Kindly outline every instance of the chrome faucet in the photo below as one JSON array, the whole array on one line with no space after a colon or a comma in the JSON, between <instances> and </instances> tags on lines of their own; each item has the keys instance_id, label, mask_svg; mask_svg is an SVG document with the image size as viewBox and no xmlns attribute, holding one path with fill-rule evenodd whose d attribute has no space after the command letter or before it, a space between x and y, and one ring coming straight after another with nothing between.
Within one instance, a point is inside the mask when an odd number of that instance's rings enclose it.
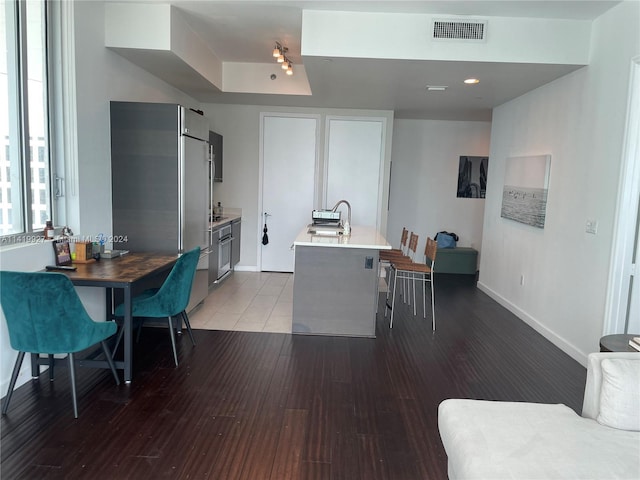
<instances>
[{"instance_id":1,"label":"chrome faucet","mask_svg":"<svg viewBox=\"0 0 640 480\"><path fill-rule=\"evenodd\" d=\"M346 223L344 223L343 228L343 232L346 236L350 234L351 216L351 207L349 202L345 200L339 200L336 204L332 209L332 212L336 212L337 208L343 203L347 206L348 210L348 218Z\"/></svg>"}]
</instances>

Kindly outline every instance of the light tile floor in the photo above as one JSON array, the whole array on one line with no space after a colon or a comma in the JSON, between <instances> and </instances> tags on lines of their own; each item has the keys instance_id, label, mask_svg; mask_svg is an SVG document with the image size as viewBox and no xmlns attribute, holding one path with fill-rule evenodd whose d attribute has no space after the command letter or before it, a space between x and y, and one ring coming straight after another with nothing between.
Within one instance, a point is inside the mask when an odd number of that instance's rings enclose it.
<instances>
[{"instance_id":1,"label":"light tile floor","mask_svg":"<svg viewBox=\"0 0 640 480\"><path fill-rule=\"evenodd\" d=\"M235 272L219 286L212 290L201 305L188 314L192 328L198 329L248 331L257 332L291 333L292 325L293 285L293 274L285 273L253 272Z\"/></svg>"},{"instance_id":2,"label":"light tile floor","mask_svg":"<svg viewBox=\"0 0 640 480\"><path fill-rule=\"evenodd\" d=\"M211 292L199 306L189 313L189 317L192 328L198 329L282 333L292 333L293 281L293 274L287 273L253 272L234 272L229 278ZM379 292L386 292L386 284L384 278L380 278Z\"/></svg>"}]
</instances>

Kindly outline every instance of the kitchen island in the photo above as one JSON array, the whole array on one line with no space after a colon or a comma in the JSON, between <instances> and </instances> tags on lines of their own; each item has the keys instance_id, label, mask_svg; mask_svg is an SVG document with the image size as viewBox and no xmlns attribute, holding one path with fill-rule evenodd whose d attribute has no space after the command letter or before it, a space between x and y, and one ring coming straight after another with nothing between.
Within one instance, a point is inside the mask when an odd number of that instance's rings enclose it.
<instances>
[{"instance_id":1,"label":"kitchen island","mask_svg":"<svg viewBox=\"0 0 640 480\"><path fill-rule=\"evenodd\" d=\"M310 228L306 226L294 240L295 254L292 333L299 334L368 337L375 338L375 319L376 315L379 251L392 248L386 240L375 228L353 226L350 235L317 235L308 233Z\"/></svg>"}]
</instances>

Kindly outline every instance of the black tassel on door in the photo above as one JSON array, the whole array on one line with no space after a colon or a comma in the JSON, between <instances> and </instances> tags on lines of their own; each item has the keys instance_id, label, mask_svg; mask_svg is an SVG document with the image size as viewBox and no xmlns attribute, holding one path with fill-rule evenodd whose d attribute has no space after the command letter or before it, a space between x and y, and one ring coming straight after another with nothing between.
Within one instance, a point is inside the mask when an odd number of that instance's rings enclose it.
<instances>
[{"instance_id":1,"label":"black tassel on door","mask_svg":"<svg viewBox=\"0 0 640 480\"><path fill-rule=\"evenodd\" d=\"M262 244L266 246L269 242L268 233L267 235L268 230L266 220L267 216L266 212L264 215L265 217L265 222L263 230Z\"/></svg>"}]
</instances>

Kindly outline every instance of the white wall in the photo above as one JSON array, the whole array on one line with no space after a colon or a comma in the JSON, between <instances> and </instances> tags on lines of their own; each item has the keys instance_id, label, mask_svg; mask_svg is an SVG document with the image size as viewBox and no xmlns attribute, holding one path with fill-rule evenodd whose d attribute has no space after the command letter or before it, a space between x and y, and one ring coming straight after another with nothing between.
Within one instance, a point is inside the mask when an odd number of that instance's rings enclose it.
<instances>
[{"instance_id":1,"label":"white wall","mask_svg":"<svg viewBox=\"0 0 640 480\"><path fill-rule=\"evenodd\" d=\"M77 206L80 212L80 225L72 225L73 233L85 235L110 234L112 225L111 204L109 104L110 100L180 103L186 106L199 106L195 100L162 81L105 47L105 23L103 2L74 2L75 11L76 73L79 174L80 184Z\"/></svg>"},{"instance_id":2,"label":"white wall","mask_svg":"<svg viewBox=\"0 0 640 480\"><path fill-rule=\"evenodd\" d=\"M419 253L423 250L427 236L434 237L437 232L443 230L455 232L460 236L459 246L470 246L482 252L482 228L485 203L484 199L457 198L457 188L459 156L489 156L490 122L470 122L396 119L394 124L392 162L387 238L394 247L398 247L402 227L419 234ZM488 184L495 181L489 173ZM494 161L489 157L489 165Z\"/></svg>"},{"instance_id":3,"label":"white wall","mask_svg":"<svg viewBox=\"0 0 640 480\"><path fill-rule=\"evenodd\" d=\"M385 165L388 165L391 154L391 134L393 123L393 113L388 111L364 110L322 109L269 106L252 106L217 104L203 104L202 108L210 122L210 128L223 136L224 163L223 168L223 182L214 184L214 203L221 202L223 207L241 208L243 217L240 262L236 268L243 270L256 270L258 266L258 246L262 237L262 229L259 209L260 201L259 194L260 112L317 114L321 115L320 130L320 138L324 138L325 121L327 116L336 115L367 117L387 117L387 138L385 142ZM324 149L320 145L319 158L324 159ZM383 194L385 198L388 187L387 177ZM386 216L383 220L383 232L386 225ZM294 151L291 160L295 161ZM388 167L385 171L388 176Z\"/></svg>"},{"instance_id":4,"label":"white wall","mask_svg":"<svg viewBox=\"0 0 640 480\"><path fill-rule=\"evenodd\" d=\"M554 19L546 18L484 17L472 16L471 20L487 20L487 34L484 42L456 42L440 41L430 38L430 29L434 21L453 17L452 15L442 14L350 12L309 9L303 12L302 41L302 56L372 58L396 58L400 50L404 59L485 62L517 62L549 64L563 63L581 65L587 64L590 22L586 20ZM457 16L469 20L470 16Z\"/></svg>"},{"instance_id":5,"label":"white wall","mask_svg":"<svg viewBox=\"0 0 640 480\"><path fill-rule=\"evenodd\" d=\"M69 225L76 235L96 235L100 233L110 234L112 229L111 202L109 100L128 100L181 103L187 105L197 105L194 100L173 88L104 47L104 11L102 2L73 2L75 33L75 60L77 100L78 183L73 195L71 185L67 186L67 219L79 219ZM42 269L45 265L54 263L53 250L49 242L45 242L0 250L0 265L3 269L34 271ZM4 316L0 314L0 395L5 395L16 355L10 346ZM104 321L104 289L79 289L81 299L94 319ZM25 360L19 379L18 386L30 378L30 360Z\"/></svg>"},{"instance_id":6,"label":"white wall","mask_svg":"<svg viewBox=\"0 0 640 480\"><path fill-rule=\"evenodd\" d=\"M593 22L591 65L494 109L489 167L489 181L485 209L479 286L584 365L587 354L598 350L603 328L604 312L623 139L631 59L640 53L640 3L624 1ZM500 218L505 158L532 154L551 154L551 172L545 229L539 229ZM598 223L597 235L585 233L586 219L595 219ZM524 275L524 285L520 285L520 276Z\"/></svg>"}]
</instances>

